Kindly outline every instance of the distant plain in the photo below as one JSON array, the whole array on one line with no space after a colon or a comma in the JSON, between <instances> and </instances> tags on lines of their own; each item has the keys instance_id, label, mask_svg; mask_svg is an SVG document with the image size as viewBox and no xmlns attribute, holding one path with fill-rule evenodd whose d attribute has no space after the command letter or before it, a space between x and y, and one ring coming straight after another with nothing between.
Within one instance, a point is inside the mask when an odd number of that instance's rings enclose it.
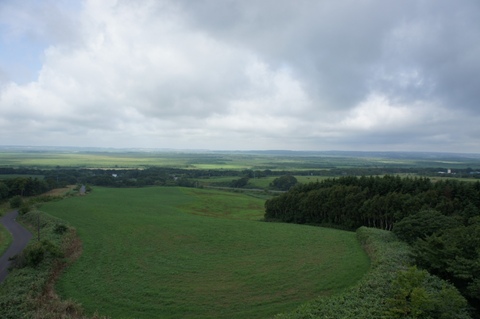
<instances>
[{"instance_id":1,"label":"distant plain","mask_svg":"<svg viewBox=\"0 0 480 319\"><path fill-rule=\"evenodd\" d=\"M358 168L393 167L397 168L446 167L453 169L457 168L480 167L480 154L430 153L394 152L355 152L337 151L315 152L303 151L197 151L157 151L153 150L145 151L120 149L116 150L54 149L38 149L10 148L0 147L0 167L32 167L41 169L64 168L124 168L139 169L154 166L187 169L209 170L213 169L236 170L250 169L255 170L328 170L334 168Z\"/></svg>"}]
</instances>

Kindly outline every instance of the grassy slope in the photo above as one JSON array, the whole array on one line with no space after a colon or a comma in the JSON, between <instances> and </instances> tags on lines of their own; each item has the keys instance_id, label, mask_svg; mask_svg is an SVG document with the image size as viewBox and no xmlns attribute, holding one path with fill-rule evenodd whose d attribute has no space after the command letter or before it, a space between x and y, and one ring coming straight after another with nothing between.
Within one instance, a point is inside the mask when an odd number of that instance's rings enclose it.
<instances>
[{"instance_id":1,"label":"grassy slope","mask_svg":"<svg viewBox=\"0 0 480 319\"><path fill-rule=\"evenodd\" d=\"M66 220L76 227L84 243L84 254L61 279L57 287L60 294L79 300L89 312L98 311L116 318L132 317L139 318L161 317L166 318L263 318L295 307L317 296L339 291L357 281L369 268L369 260L352 233L306 226L256 222L263 215L263 201L243 195L203 190L172 188L114 189L96 188L91 195L47 204L42 209L53 215Z\"/></svg>"}]
</instances>

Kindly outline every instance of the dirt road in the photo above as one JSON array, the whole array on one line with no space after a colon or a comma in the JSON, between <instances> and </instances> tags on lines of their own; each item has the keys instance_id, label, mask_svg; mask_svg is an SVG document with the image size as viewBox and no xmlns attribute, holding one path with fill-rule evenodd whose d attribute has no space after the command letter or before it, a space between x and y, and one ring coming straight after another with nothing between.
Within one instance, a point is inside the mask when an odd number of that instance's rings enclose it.
<instances>
[{"instance_id":1,"label":"dirt road","mask_svg":"<svg viewBox=\"0 0 480 319\"><path fill-rule=\"evenodd\" d=\"M32 237L32 234L22 226L15 221L15 220L18 215L18 211L14 211L7 214L0 219L0 223L4 225L8 231L12 234L13 240L10 246L4 254L0 258L0 283L4 281L4 280L8 274L8 267L10 263L9 258L15 255L20 253L25 247L29 241Z\"/></svg>"}]
</instances>

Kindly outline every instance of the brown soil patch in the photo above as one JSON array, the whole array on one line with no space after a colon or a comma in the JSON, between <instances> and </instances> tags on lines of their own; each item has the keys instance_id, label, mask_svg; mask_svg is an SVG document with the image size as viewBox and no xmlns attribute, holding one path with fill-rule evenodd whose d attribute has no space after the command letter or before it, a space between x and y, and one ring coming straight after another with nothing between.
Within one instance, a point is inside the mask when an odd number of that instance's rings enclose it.
<instances>
[{"instance_id":1,"label":"brown soil patch","mask_svg":"<svg viewBox=\"0 0 480 319\"><path fill-rule=\"evenodd\" d=\"M76 185L68 185L67 187L63 188L61 188L53 189L43 194L43 195L56 196L63 196L76 187Z\"/></svg>"}]
</instances>

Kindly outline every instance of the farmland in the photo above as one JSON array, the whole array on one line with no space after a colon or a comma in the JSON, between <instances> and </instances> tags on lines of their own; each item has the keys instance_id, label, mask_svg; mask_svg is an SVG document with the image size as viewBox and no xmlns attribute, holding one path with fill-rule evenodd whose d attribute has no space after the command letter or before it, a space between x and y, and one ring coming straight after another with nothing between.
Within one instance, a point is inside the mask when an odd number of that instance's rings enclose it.
<instances>
[{"instance_id":1,"label":"farmland","mask_svg":"<svg viewBox=\"0 0 480 319\"><path fill-rule=\"evenodd\" d=\"M32 167L45 169L62 168L125 168L138 169L155 166L189 169L214 170L218 169L229 170L242 170L246 169L259 170L293 170L297 171L314 170L346 169L355 167L368 168L388 167L393 168L420 168L443 167L454 169L458 169L470 167L478 167L480 163L480 156L476 154L426 153L368 152L342 152L338 151L322 152L254 151L199 151L103 149L61 148L56 149L40 148L36 149L26 148L10 148L0 147L0 159L1 167Z\"/></svg>"},{"instance_id":2,"label":"farmland","mask_svg":"<svg viewBox=\"0 0 480 319\"><path fill-rule=\"evenodd\" d=\"M356 240L354 233L315 227L261 222L264 201L241 194L197 189L153 187L138 189L119 189L97 188L87 197L74 197L45 205L41 209L76 226L83 243L83 255L58 281L57 290L63 297L78 300L90 314L96 311L114 318L130 317L141 318L264 318L293 308L320 295L328 295L342 290L360 279L369 267L369 260Z\"/></svg>"},{"instance_id":3,"label":"farmland","mask_svg":"<svg viewBox=\"0 0 480 319\"><path fill-rule=\"evenodd\" d=\"M352 230L361 224L337 225L346 218L335 219L333 207L345 207L344 195L307 203L305 195L300 206L285 201L286 206L275 205L274 214L267 215L265 209L276 202L271 198L296 198L295 194L310 182L317 182L314 187L346 181L355 181L354 176L372 176L361 180L400 182L399 178L406 178L405 183L423 183L442 189L437 200L429 201L433 209L442 211L455 206L442 204L441 196L462 192L451 192L464 181L475 182L480 178L480 156L472 154L335 152L290 152L280 151L224 152L216 151L194 152L121 150L7 150L0 148L0 212L10 209L8 199L22 197L22 209L33 210L26 214L23 222L35 227L39 219L46 220L41 232L47 237L47 243L31 243L30 252L64 245L56 227L66 221L69 236L77 232L83 244L83 254L60 277L55 288L64 300L59 302L58 307L42 308L44 314L63 309L77 309L91 315L97 311L114 319L127 317L142 318L265 318L296 309L310 309L303 304L312 300L336 300L356 287L360 278L370 278L375 269L369 270L369 260L355 238L355 233L311 226L265 222L260 220L279 221L279 217L293 216L287 222L309 223ZM25 306L33 313L38 300L30 300L30 282L38 278L37 288L48 282L48 273L58 256L50 254L39 269L23 268L0 288L0 306L9 311L8 319L20 317L14 300L25 300ZM363 208L350 205L346 212L355 217L359 211L365 213L374 207L372 200L358 199L348 203L370 205ZM468 217L479 215L474 202L461 211L468 223L476 221ZM299 184L291 193L277 181L293 176ZM310 220L321 212L319 203L331 203L320 221ZM0 228L0 250L8 244L8 234ZM86 185L88 196L76 196L81 185ZM48 291L42 289L32 294L43 300ZM308 206L314 209L304 219L300 210ZM469 183L461 190L477 187L478 183ZM399 187L388 199L398 198ZM374 225L385 228L382 219ZM369 214L367 226L376 215ZM414 213L418 211L417 207L405 211ZM342 188L338 186L332 194L337 194ZM369 187L368 191L387 187ZM60 201L51 202L60 197L67 197ZM372 294L372 301L381 298Z\"/></svg>"}]
</instances>

